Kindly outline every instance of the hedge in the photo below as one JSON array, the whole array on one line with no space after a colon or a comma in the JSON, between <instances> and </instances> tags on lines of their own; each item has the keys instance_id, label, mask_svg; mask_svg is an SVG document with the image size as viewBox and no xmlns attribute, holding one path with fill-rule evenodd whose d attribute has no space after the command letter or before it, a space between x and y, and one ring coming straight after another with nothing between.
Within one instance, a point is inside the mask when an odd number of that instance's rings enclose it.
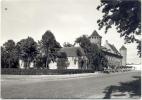
<instances>
[{"instance_id":1,"label":"hedge","mask_svg":"<svg viewBox=\"0 0 142 100\"><path fill-rule=\"evenodd\" d=\"M1 70L1 74L16 75L53 75L66 74L70 74L85 73L93 73L94 71L90 69L62 69L64 70L54 69L55 70L51 69L53 70L49 69L24 69L10 68L2 68Z\"/></svg>"}]
</instances>

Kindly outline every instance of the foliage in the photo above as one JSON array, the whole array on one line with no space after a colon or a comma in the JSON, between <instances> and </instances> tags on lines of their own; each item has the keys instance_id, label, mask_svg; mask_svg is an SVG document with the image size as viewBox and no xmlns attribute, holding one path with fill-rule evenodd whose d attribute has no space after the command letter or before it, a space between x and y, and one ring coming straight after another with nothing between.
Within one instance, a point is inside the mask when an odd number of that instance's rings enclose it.
<instances>
[{"instance_id":1,"label":"foliage","mask_svg":"<svg viewBox=\"0 0 142 100\"><path fill-rule=\"evenodd\" d=\"M75 45L73 45L68 42L64 42L63 47L73 47Z\"/></svg>"},{"instance_id":2,"label":"foliage","mask_svg":"<svg viewBox=\"0 0 142 100\"><path fill-rule=\"evenodd\" d=\"M133 98L137 97L140 98L141 96L141 77L139 76L133 76L134 80L131 81L121 82L117 85L111 85L105 88L104 93L105 93L105 97L102 99L112 99L112 95L116 93L118 94L119 92L119 96L120 95L124 93L127 93L128 95L128 97Z\"/></svg>"},{"instance_id":3,"label":"foliage","mask_svg":"<svg viewBox=\"0 0 142 100\"><path fill-rule=\"evenodd\" d=\"M77 38L75 42L78 43L79 43L79 45L83 48L86 55L89 61L89 66L88 67L93 69L96 70L100 70L101 66L106 67L107 65L106 66L107 62L107 61L104 54L103 53L100 48L97 48L99 47L95 44L91 43L88 37L84 35L81 37ZM106 63L104 63L105 61Z\"/></svg>"},{"instance_id":4,"label":"foliage","mask_svg":"<svg viewBox=\"0 0 142 100\"><path fill-rule=\"evenodd\" d=\"M83 55L81 51L80 51L78 48L76 52L78 57L81 57Z\"/></svg>"},{"instance_id":5,"label":"foliage","mask_svg":"<svg viewBox=\"0 0 142 100\"><path fill-rule=\"evenodd\" d=\"M2 68L8 68L6 67L11 68L16 68L18 65L18 52L14 41L12 40L7 40L9 41L5 42L1 48L1 60Z\"/></svg>"},{"instance_id":6,"label":"foliage","mask_svg":"<svg viewBox=\"0 0 142 100\"><path fill-rule=\"evenodd\" d=\"M40 50L41 48L43 52L46 57L46 64L45 65L47 69L48 67L49 62L48 61L57 59L56 58L57 50L58 52L59 48L61 48L60 44L57 42L52 32L48 31L46 31L42 36L42 38L40 42L40 48L41 46Z\"/></svg>"},{"instance_id":7,"label":"foliage","mask_svg":"<svg viewBox=\"0 0 142 100\"><path fill-rule=\"evenodd\" d=\"M75 43L79 43L80 46L84 49L85 53L89 51L87 51L88 49L89 46L90 48L91 43L87 36L85 35L82 36L76 39Z\"/></svg>"},{"instance_id":8,"label":"foliage","mask_svg":"<svg viewBox=\"0 0 142 100\"><path fill-rule=\"evenodd\" d=\"M138 52L138 53L141 57L141 43L140 39L136 38L141 34L141 0L101 0L101 4L97 7L98 11L101 7L102 9L102 13L104 13L103 17L97 21L98 25L99 25L99 29L103 29L101 28L105 27L105 32L106 32L114 25L116 26L117 32L119 32L121 37L125 37L124 38L127 44L128 43L133 43L135 40L137 44L138 42L138 48L137 46Z\"/></svg>"},{"instance_id":9,"label":"foliage","mask_svg":"<svg viewBox=\"0 0 142 100\"><path fill-rule=\"evenodd\" d=\"M7 53L5 49L3 48L5 47L1 47L1 68L5 68L9 67L8 62L8 58L9 58Z\"/></svg>"},{"instance_id":10,"label":"foliage","mask_svg":"<svg viewBox=\"0 0 142 100\"><path fill-rule=\"evenodd\" d=\"M25 67L28 68L30 64L30 62L32 62L38 53L37 48L37 44L34 40L33 38L29 37L27 39L23 39L17 43L17 47L19 52L19 56L21 60L22 59L26 64Z\"/></svg>"},{"instance_id":11,"label":"foliage","mask_svg":"<svg viewBox=\"0 0 142 100\"><path fill-rule=\"evenodd\" d=\"M91 45L88 51L89 51L89 52L88 56L90 60L90 64L93 69L96 70L101 70L105 67L107 67L107 63L108 63L107 59L106 59L104 54L100 48L95 44L91 44Z\"/></svg>"},{"instance_id":12,"label":"foliage","mask_svg":"<svg viewBox=\"0 0 142 100\"><path fill-rule=\"evenodd\" d=\"M58 54L57 65L58 69L67 69L68 65L69 67L68 57L67 59L67 54L64 52L59 52Z\"/></svg>"},{"instance_id":13,"label":"foliage","mask_svg":"<svg viewBox=\"0 0 142 100\"><path fill-rule=\"evenodd\" d=\"M46 58L47 57L40 55L42 54L38 54L35 59L35 68L45 68Z\"/></svg>"}]
</instances>

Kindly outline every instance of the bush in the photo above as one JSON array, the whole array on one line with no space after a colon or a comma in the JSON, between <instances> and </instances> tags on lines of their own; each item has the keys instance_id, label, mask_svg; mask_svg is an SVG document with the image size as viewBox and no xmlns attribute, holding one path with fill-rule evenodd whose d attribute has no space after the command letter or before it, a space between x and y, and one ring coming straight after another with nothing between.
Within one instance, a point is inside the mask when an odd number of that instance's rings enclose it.
<instances>
[{"instance_id":1,"label":"bush","mask_svg":"<svg viewBox=\"0 0 142 100\"><path fill-rule=\"evenodd\" d=\"M45 68L46 58L45 56L39 55L38 55L35 60L35 67L37 68ZM41 67L39 67L39 66L40 66Z\"/></svg>"},{"instance_id":2,"label":"bush","mask_svg":"<svg viewBox=\"0 0 142 100\"><path fill-rule=\"evenodd\" d=\"M69 63L67 59L63 58L59 58L57 61L57 65L58 69L67 69L67 68L69 65Z\"/></svg>"},{"instance_id":3,"label":"bush","mask_svg":"<svg viewBox=\"0 0 142 100\"><path fill-rule=\"evenodd\" d=\"M57 70L59 69L54 70L44 69L24 69L10 68L2 68L1 70L1 74L16 75L53 75L66 74L70 74L85 73L93 73L94 71L90 69L63 69Z\"/></svg>"},{"instance_id":4,"label":"bush","mask_svg":"<svg viewBox=\"0 0 142 100\"><path fill-rule=\"evenodd\" d=\"M57 65L58 69L67 69L68 65L69 67L69 62L67 56L68 55L64 52L59 52L61 53L58 53Z\"/></svg>"}]
</instances>

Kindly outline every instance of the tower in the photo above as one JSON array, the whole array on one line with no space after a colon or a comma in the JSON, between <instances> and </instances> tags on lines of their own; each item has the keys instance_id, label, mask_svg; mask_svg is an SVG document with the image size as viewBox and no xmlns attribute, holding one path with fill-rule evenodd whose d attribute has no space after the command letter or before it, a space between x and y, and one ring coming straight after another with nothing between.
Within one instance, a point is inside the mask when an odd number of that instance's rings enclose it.
<instances>
[{"instance_id":1,"label":"tower","mask_svg":"<svg viewBox=\"0 0 142 100\"><path fill-rule=\"evenodd\" d=\"M97 44L99 48L100 46L101 48L101 41L102 37L98 34L96 30L94 30L94 31L89 38L91 43Z\"/></svg>"},{"instance_id":2,"label":"tower","mask_svg":"<svg viewBox=\"0 0 142 100\"><path fill-rule=\"evenodd\" d=\"M122 55L123 58L122 59L121 64L122 66L126 66L127 58L127 48L124 46L122 46L119 50L121 55Z\"/></svg>"}]
</instances>

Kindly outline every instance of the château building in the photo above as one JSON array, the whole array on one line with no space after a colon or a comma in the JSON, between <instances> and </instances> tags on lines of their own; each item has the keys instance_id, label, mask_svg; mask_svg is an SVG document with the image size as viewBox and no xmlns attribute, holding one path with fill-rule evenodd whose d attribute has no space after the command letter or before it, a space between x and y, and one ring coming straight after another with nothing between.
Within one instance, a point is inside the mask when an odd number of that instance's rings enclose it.
<instances>
[{"instance_id":1,"label":"ch\u00e2teau building","mask_svg":"<svg viewBox=\"0 0 142 100\"><path fill-rule=\"evenodd\" d=\"M120 49L120 53L113 44L110 44L106 39L106 42L104 46L101 45L102 40L102 36L99 35L96 30L89 36L89 38L91 43L97 44L100 49L104 52L105 56L108 61L108 67L113 68L115 68L121 66L126 66L127 50L123 45ZM82 48L78 45L75 45L75 47L64 47L59 50L59 52L65 52L67 55L69 63L69 67L68 65L67 69L86 69L88 68L88 64L87 57L86 57L84 52ZM54 67L56 66L55 62L53 63L51 62L49 66L51 70L52 69L56 69L58 67ZM83 55L82 56L78 56L77 52L79 52Z\"/></svg>"},{"instance_id":2,"label":"ch\u00e2teau building","mask_svg":"<svg viewBox=\"0 0 142 100\"><path fill-rule=\"evenodd\" d=\"M97 44L98 47L104 52L105 56L108 61L108 67L111 68L115 68L119 66L126 66L127 56L127 48L123 46L119 49L119 52L113 44L110 44L106 39L106 42L104 46L103 47L101 43L102 41L102 36L101 36L96 32L98 31L94 31L89 37L91 43ZM73 47L65 47L61 48L58 52L62 52L66 53L68 59L69 65L67 68L68 69L89 69L88 62L88 60L83 49L84 48L82 48L78 45L77 44ZM57 63L56 61L54 62L51 61L49 65L49 69L57 69L58 67L57 68ZM20 68L24 68L24 64L25 64L23 60L19 59L19 66ZM30 68L33 68L34 66L34 62L31 62L30 64ZM41 51L41 54L44 55L43 51ZM56 60L60 59L61 58L57 58ZM104 66L99 66L102 67Z\"/></svg>"}]
</instances>

